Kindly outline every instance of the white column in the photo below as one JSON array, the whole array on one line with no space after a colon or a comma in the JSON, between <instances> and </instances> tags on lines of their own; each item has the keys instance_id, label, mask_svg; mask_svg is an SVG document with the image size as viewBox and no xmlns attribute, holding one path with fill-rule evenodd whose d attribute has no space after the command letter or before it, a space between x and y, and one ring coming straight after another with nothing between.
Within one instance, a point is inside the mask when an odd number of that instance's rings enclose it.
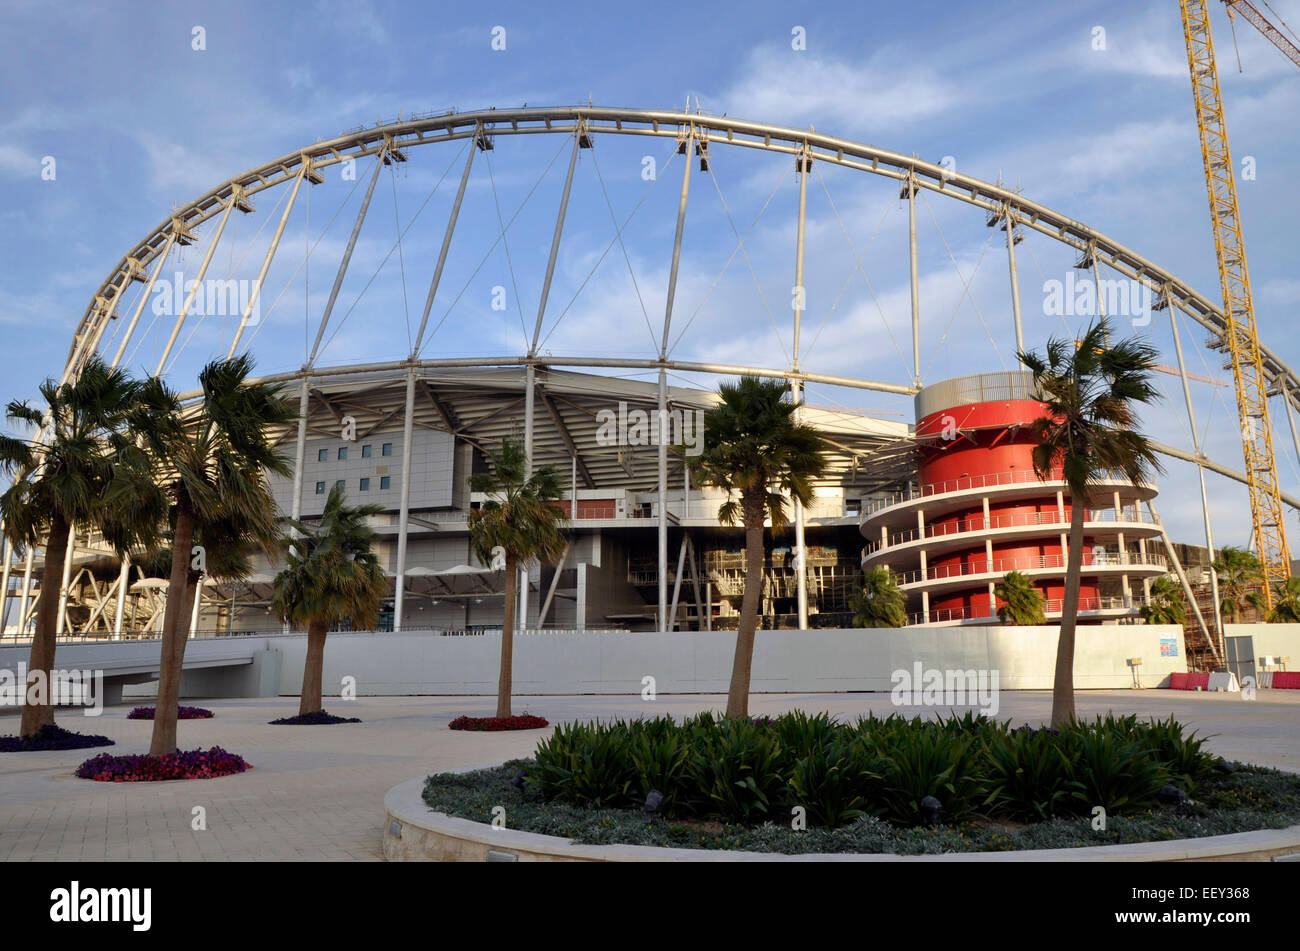
<instances>
[{"instance_id":1,"label":"white column","mask_svg":"<svg viewBox=\"0 0 1300 951\"><path fill-rule=\"evenodd\" d=\"M299 173L295 178L294 184L289 198L246 304L227 355L227 359L233 357L253 309L256 305L266 276L281 239L301 185L311 167L310 161L304 158Z\"/></svg>"},{"instance_id":2,"label":"white column","mask_svg":"<svg viewBox=\"0 0 1300 951\"><path fill-rule=\"evenodd\" d=\"M309 379L305 372L300 385L299 411L297 429L297 441L293 477L293 493L291 501L291 518L296 521L301 518L301 507L306 434L309 405Z\"/></svg>"},{"instance_id":3,"label":"white column","mask_svg":"<svg viewBox=\"0 0 1300 951\"><path fill-rule=\"evenodd\" d=\"M394 617L394 631L399 632L402 628L404 595L405 591L404 575L406 567L413 431L415 372L412 367L407 375L403 437L399 521L398 553L395 582Z\"/></svg>"},{"instance_id":4,"label":"white column","mask_svg":"<svg viewBox=\"0 0 1300 951\"><path fill-rule=\"evenodd\" d=\"M667 446L670 435L667 431L667 396L666 372L661 366L658 377L657 444L657 500L658 607L657 614L659 621L658 630L671 630L671 620L668 616L667 585Z\"/></svg>"},{"instance_id":5,"label":"white column","mask_svg":"<svg viewBox=\"0 0 1300 951\"><path fill-rule=\"evenodd\" d=\"M75 549L76 526L70 528L61 582L58 591L58 610L56 620L56 635L64 634L65 627L65 617L69 586ZM43 588L47 580L43 578L42 582Z\"/></svg>"},{"instance_id":6,"label":"white column","mask_svg":"<svg viewBox=\"0 0 1300 951\"><path fill-rule=\"evenodd\" d=\"M176 230L174 226L169 233L166 242L157 255L157 262L150 275L120 342L111 364L113 368L117 367L132 336L144 307L150 296L157 279L176 240Z\"/></svg>"},{"instance_id":7,"label":"white column","mask_svg":"<svg viewBox=\"0 0 1300 951\"><path fill-rule=\"evenodd\" d=\"M684 168L679 200L674 243L668 282L659 360L667 361L668 347L688 198L691 172L691 146L696 138L692 128L683 143ZM659 630L665 630L668 596L666 583L667 563L667 440L660 438L658 450L658 603L657 610ZM666 418L666 370L661 366L659 373L658 410L661 427Z\"/></svg>"},{"instance_id":8,"label":"white column","mask_svg":"<svg viewBox=\"0 0 1300 951\"><path fill-rule=\"evenodd\" d=\"M805 304L804 261L806 218L806 184L811 161L806 149L798 159L799 175L799 197L796 236L796 255L792 370L797 372L799 367L801 319ZM805 534L805 514L802 503L796 499L794 504L795 526L795 542L798 555L796 566L798 625L801 630L808 629L807 556ZM792 381L791 388L792 397L795 407L795 421L799 422L800 410L803 396L801 382L797 379Z\"/></svg>"},{"instance_id":9,"label":"white column","mask_svg":"<svg viewBox=\"0 0 1300 951\"><path fill-rule=\"evenodd\" d=\"M19 605L19 613L17 621L17 633L20 637L24 631L27 618L33 568L34 554L32 546L28 546L24 564L24 573Z\"/></svg>"},{"instance_id":10,"label":"white column","mask_svg":"<svg viewBox=\"0 0 1300 951\"><path fill-rule=\"evenodd\" d=\"M3 636L5 624L5 613L9 598L9 584L11 569L11 562L12 552L7 540L0 534L0 550L3 554L3 566L0 570L0 636Z\"/></svg>"},{"instance_id":11,"label":"white column","mask_svg":"<svg viewBox=\"0 0 1300 951\"><path fill-rule=\"evenodd\" d=\"M1221 605L1217 574L1213 567L1215 549L1204 467L1200 461L1202 454L1188 377L1186 371L1176 312L1171 293L1167 285L1164 290L1166 307L1169 313L1182 385L1194 452L1198 460L1197 466L1202 503L1204 529L1206 538L1207 554L1210 565L1212 604L1216 629L1221 634L1223 626ZM1290 415L1289 399L1283 382L1282 393ZM1144 581L1144 589L1149 590L1149 583ZM1298 446L1298 457L1300 457L1300 446Z\"/></svg>"},{"instance_id":12,"label":"white column","mask_svg":"<svg viewBox=\"0 0 1300 951\"><path fill-rule=\"evenodd\" d=\"M913 354L913 384L920 387L920 335L919 282L916 217L915 206L916 186L913 173L909 178L906 190L908 200L909 220L910 284Z\"/></svg>"},{"instance_id":13,"label":"white column","mask_svg":"<svg viewBox=\"0 0 1300 951\"><path fill-rule=\"evenodd\" d=\"M121 639L123 632L123 624L125 608L125 602L129 584L131 562L129 556L122 559L117 596L114 627L114 639Z\"/></svg>"},{"instance_id":14,"label":"white column","mask_svg":"<svg viewBox=\"0 0 1300 951\"><path fill-rule=\"evenodd\" d=\"M206 576L200 576L196 586L195 598L192 609L189 631L190 638L196 637L203 595L203 589L206 582Z\"/></svg>"},{"instance_id":15,"label":"white column","mask_svg":"<svg viewBox=\"0 0 1300 951\"><path fill-rule=\"evenodd\" d=\"M196 294L202 293L202 286L206 273L231 213L235 207L237 192L232 192L220 219L216 230L206 250L195 278L187 294L182 307L174 322L173 328L155 369L154 376L162 375L165 364L178 337Z\"/></svg>"},{"instance_id":16,"label":"white column","mask_svg":"<svg viewBox=\"0 0 1300 951\"><path fill-rule=\"evenodd\" d=\"M1015 250L1014 224L1009 203L1006 208L1005 216L1009 269L1014 326L1018 353L1024 350L1024 343L1020 297Z\"/></svg>"}]
</instances>

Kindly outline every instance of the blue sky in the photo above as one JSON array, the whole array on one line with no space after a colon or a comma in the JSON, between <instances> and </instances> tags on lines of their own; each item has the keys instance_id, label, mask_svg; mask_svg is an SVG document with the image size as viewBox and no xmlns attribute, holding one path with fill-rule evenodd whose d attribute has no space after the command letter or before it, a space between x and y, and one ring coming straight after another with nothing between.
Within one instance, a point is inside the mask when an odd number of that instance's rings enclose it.
<instances>
[{"instance_id":1,"label":"blue sky","mask_svg":"<svg viewBox=\"0 0 1300 951\"><path fill-rule=\"evenodd\" d=\"M682 107L817 130L937 161L950 155L961 173L1018 184L1027 196L1098 228L1215 296L1218 284L1177 3L958 2L774 4L405 4L360 0L289 3L51 3L6 0L0 8L0 325L8 351L0 369L0 398L31 396L40 379L58 372L90 295L128 249L169 212L236 173L347 129L421 111L577 103L659 109ZM580 159L544 335L552 353L648 357L663 306L680 172L667 141L602 137ZM796 178L788 158L722 148L712 154L713 175L694 177L675 317L677 358L781 365L789 361ZM906 383L911 364L905 209L888 180L819 165L809 183L807 307L801 360L811 370ZM432 322L443 321L424 356L516 354L535 311L568 152L559 136L502 137L490 162L477 162ZM1292 241L1300 173L1291 128L1300 108L1300 73L1244 22L1236 30L1245 73L1239 73L1227 18L1216 8L1214 23L1234 158L1253 157L1258 176L1239 185L1260 325L1266 343L1292 364L1300 359L1290 328L1300 292ZM428 146L381 180L336 310L322 364L404 358L427 288L461 161L450 147ZM932 195L919 204L924 382L1014 365L1005 247L969 207ZM301 365L361 195L334 170L296 204L265 286L252 348L264 372ZM1079 328L1087 319L1043 315L1043 282L1066 278L1076 253L1035 235L1019 247L1021 288L1029 346ZM265 192L254 215L236 218L214 257L214 276L254 277L282 194ZM1236 469L1242 462L1229 387L1197 384L1195 398L1209 454ZM1162 482L1161 511L1177 539L1202 538L1194 469L1172 461ZM200 364L225 351L234 321L217 317L187 326L168 376L184 390ZM1244 488L1211 476L1217 541L1244 544L1249 532ZM1160 378L1168 400L1147 417L1152 436L1184 448L1190 444L1176 377ZM878 393L811 387L808 400L911 417L910 403ZM1190 369L1228 382L1220 357L1201 348L1206 332L1183 321ZM162 317L126 357L136 371L152 371L170 320ZM1283 486L1300 493L1300 472L1284 424L1275 427ZM1174 361L1167 317L1161 314L1141 332ZM193 273L205 248L202 240L165 269ZM508 218L530 195L501 248L495 206ZM641 204L617 247L606 194L619 222ZM1275 0L1274 10L1300 25L1298 0ZM646 154L656 159L661 176L651 187L640 177ZM505 312L490 307L496 286L508 288ZM793 28L805 29L806 50L791 49ZM505 27L506 49L491 49L495 26ZM193 27L203 27L207 49L192 49ZM45 156L55 158L55 180L40 177ZM1095 27L1105 29L1106 49L1093 50ZM748 236L738 257L732 225Z\"/></svg>"}]
</instances>

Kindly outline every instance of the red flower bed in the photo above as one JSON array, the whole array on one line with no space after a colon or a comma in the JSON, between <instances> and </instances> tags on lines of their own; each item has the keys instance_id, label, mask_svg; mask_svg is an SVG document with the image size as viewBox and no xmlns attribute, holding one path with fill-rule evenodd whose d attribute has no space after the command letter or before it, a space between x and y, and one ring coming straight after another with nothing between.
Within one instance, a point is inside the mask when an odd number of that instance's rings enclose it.
<instances>
[{"instance_id":1,"label":"red flower bed","mask_svg":"<svg viewBox=\"0 0 1300 951\"><path fill-rule=\"evenodd\" d=\"M253 768L240 756L230 753L219 747L206 750L199 749L184 751L180 750L163 756L101 754L82 763L75 772L78 777L103 782L142 782L187 779L204 779L240 773Z\"/></svg>"},{"instance_id":2,"label":"red flower bed","mask_svg":"<svg viewBox=\"0 0 1300 951\"><path fill-rule=\"evenodd\" d=\"M549 726L548 721L541 717L530 715L522 715L503 718L493 717L472 717L462 716L450 721L449 728L455 730L488 731L526 730L543 728Z\"/></svg>"},{"instance_id":3,"label":"red flower bed","mask_svg":"<svg viewBox=\"0 0 1300 951\"><path fill-rule=\"evenodd\" d=\"M177 719L181 720L190 719L204 719L214 717L213 712L204 708L187 706L179 706ZM156 711L154 706L142 706L133 709L127 716L128 719L154 720Z\"/></svg>"}]
</instances>

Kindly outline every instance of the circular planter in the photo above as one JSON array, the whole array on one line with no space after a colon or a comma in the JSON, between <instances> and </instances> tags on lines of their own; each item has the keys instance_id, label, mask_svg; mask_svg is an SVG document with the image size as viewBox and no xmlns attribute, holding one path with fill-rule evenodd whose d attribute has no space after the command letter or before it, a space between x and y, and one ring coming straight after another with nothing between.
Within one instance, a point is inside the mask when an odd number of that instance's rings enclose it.
<instances>
[{"instance_id":1,"label":"circular planter","mask_svg":"<svg viewBox=\"0 0 1300 951\"><path fill-rule=\"evenodd\" d=\"M1268 861L1277 856L1300 855L1300 826L1192 839L1062 849L905 856L890 854L787 854L624 845L584 845L565 838L507 829L495 829L490 825L432 811L423 799L424 777L393 786L385 795L386 814L382 850L387 861L462 861L651 862L674 861L715 862L1006 862L1079 861L1162 862L1199 861Z\"/></svg>"}]
</instances>

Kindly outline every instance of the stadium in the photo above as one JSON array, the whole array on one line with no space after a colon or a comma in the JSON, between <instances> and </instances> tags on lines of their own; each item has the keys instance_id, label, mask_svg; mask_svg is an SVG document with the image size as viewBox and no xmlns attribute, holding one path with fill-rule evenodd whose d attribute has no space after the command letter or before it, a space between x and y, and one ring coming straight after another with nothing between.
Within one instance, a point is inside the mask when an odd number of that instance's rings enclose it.
<instances>
[{"instance_id":1,"label":"stadium","mask_svg":"<svg viewBox=\"0 0 1300 951\"><path fill-rule=\"evenodd\" d=\"M1151 433L1183 500L1199 495L1204 537L1171 538L1158 511L1158 485L1105 484L1089 501L1080 620L1134 624L1156 578L1175 578L1192 606L1186 638L1189 663L1219 666L1224 652L1208 479L1239 494L1261 474L1211 459L1197 413L1225 382L1188 368L1197 333L1219 363L1232 342L1221 305L1142 254L1004 184L965 176L952 167L825 134L691 111L662 112L587 106L446 112L377 124L305 146L225 181L172 212L127 251L91 297L60 374L66 381L93 355L192 387L194 362L246 351L298 407L298 421L274 436L293 473L272 483L282 513L310 522L335 483L353 500L384 507L372 521L392 594L378 629L463 634L500 630L504 571L474 558L466 520L479 501L468 482L505 438L522 442L534 466L553 466L568 486L569 546L558 564L531 564L521 593L522 629L539 632L726 630L735 626L744 580L742 529L719 523L720 494L692 479L691 452L628 420L684 424L717 401L716 382L746 373L786 381L801 418L821 431L831 452L813 504L766 540L762 628L851 628L849 597L868 566L887 565L908 595L909 625L928 629L997 623L996 583L1010 570L1026 571L1045 598L1048 618L1061 614L1069 501L1064 483L1033 472L1029 425L1040 412L1028 373L1004 359L1078 326L1044 323L1026 259L1073 305L1075 286L1091 289L1079 317L1110 316L1161 345L1175 422ZM167 583L142 560L119 559L94 534L76 533L63 579L43 579L40 552L4 557L0 613L6 638L26 636L38 591L59 583L61 637L103 639L149 636L161 627ZM758 233L741 230L724 198L709 249L722 271L691 313L682 284L700 190L717 186L717 167L772 169L787 216L770 232L788 244L782 272L754 266ZM852 232L870 230L864 215L845 228L848 282L829 281L824 234L808 235L808 193L821 189L840 218L828 181L841 193L869 186L895 214L885 240L911 284L907 301L877 301ZM883 322L861 353L864 366L890 341L903 364L889 377L818 368L811 348L859 272ZM268 601L276 565L266 561L242 581L205 577L190 626L196 637L280 631ZM513 296L522 329L515 352L425 355L443 323L484 319L463 302L488 258L504 265L487 298ZM673 335L707 325L709 295L741 284L755 288L767 314L712 331L738 359L679 358ZM1273 419L1293 422L1300 377L1262 343L1259 368L1275 406L1242 414L1252 438L1273 447ZM501 207L507 152L534 171L555 150L542 173L552 205L537 200L530 233ZM377 183L392 178L395 240L369 279L349 267L373 217ZM400 228L397 175L419 165L442 172L430 192L445 215L422 218L423 246L410 229L425 205ZM975 269L965 273L946 243L918 241L918 214L933 216L987 232ZM602 295L625 260L630 288L557 345L547 345L580 296ZM624 241L643 201L663 256L653 293ZM496 236L482 259L459 244L468 196L477 196ZM565 239L599 225L614 233L590 269L565 266ZM302 288L302 365L275 331L281 298ZM950 261L961 283L952 316L926 299L927 268ZM966 297L999 361L948 333ZM597 156L613 166L622 149L625 166L655 170L621 181L617 215ZM343 196L324 231L317 212L301 219L315 189ZM538 263L537 293L520 293L515 268L525 246ZM600 188L574 185L578 165L591 166ZM887 401L887 410L852 407L864 394ZM262 225L251 239L235 236L242 217ZM406 337L395 331L394 300L406 309ZM839 358L864 341L829 339ZM352 337L329 349L353 312ZM644 316L649 345L631 343ZM760 338L770 322L779 350ZM304 280L316 255L315 291Z\"/></svg>"}]
</instances>

